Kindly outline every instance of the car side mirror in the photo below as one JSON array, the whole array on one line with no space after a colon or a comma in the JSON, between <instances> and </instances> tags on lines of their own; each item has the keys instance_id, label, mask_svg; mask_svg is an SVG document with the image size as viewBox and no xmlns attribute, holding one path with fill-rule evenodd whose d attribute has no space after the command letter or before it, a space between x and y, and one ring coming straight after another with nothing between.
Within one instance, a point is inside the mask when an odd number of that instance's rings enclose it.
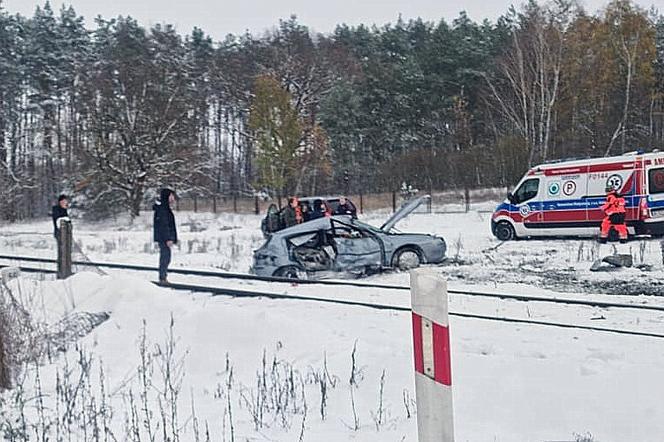
<instances>
[{"instance_id":1,"label":"car side mirror","mask_svg":"<svg viewBox=\"0 0 664 442\"><path fill-rule=\"evenodd\" d=\"M515 202L516 200L514 195L511 192L507 194L507 199L511 202L509 203L515 204Z\"/></svg>"}]
</instances>

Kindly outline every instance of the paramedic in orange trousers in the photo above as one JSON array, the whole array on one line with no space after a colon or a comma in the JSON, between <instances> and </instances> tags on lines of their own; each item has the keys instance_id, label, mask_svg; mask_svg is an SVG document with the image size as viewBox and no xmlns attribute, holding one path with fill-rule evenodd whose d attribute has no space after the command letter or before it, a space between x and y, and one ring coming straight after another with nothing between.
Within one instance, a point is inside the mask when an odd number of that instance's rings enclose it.
<instances>
[{"instance_id":1,"label":"paramedic in orange trousers","mask_svg":"<svg viewBox=\"0 0 664 442\"><path fill-rule=\"evenodd\" d=\"M605 212L605 217L602 222L600 236L600 243L606 243L609 237L611 228L613 228L618 232L621 244L627 242L628 233L625 221L625 199L612 187L606 187L607 197L605 204L600 208Z\"/></svg>"}]
</instances>

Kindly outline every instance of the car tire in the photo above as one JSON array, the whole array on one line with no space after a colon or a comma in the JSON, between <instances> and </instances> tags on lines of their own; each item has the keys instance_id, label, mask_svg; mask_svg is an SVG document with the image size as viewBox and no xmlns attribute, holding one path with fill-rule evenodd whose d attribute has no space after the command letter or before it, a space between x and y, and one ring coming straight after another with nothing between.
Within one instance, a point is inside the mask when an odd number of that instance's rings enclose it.
<instances>
[{"instance_id":1,"label":"car tire","mask_svg":"<svg viewBox=\"0 0 664 442\"><path fill-rule=\"evenodd\" d=\"M509 222L505 221L500 221L496 226L494 232L495 237L501 241L508 241L516 239L516 234L513 226Z\"/></svg>"},{"instance_id":2,"label":"car tire","mask_svg":"<svg viewBox=\"0 0 664 442\"><path fill-rule=\"evenodd\" d=\"M392 266L400 270L404 271L419 267L423 261L421 254L417 249L411 247L407 247L398 250L393 256L392 261Z\"/></svg>"},{"instance_id":3,"label":"car tire","mask_svg":"<svg viewBox=\"0 0 664 442\"><path fill-rule=\"evenodd\" d=\"M277 269L272 276L277 277L291 279L302 279L302 271L298 267L292 266L288 266Z\"/></svg>"}]
</instances>

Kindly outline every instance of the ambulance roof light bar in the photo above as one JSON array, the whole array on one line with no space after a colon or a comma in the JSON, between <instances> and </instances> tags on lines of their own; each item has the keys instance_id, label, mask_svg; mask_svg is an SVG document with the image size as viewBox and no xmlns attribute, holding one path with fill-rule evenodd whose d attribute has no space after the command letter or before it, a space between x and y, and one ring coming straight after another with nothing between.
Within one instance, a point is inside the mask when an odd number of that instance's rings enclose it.
<instances>
[{"instance_id":1,"label":"ambulance roof light bar","mask_svg":"<svg viewBox=\"0 0 664 442\"><path fill-rule=\"evenodd\" d=\"M589 157L572 157L568 158L555 159L547 161L542 165L553 164L575 161L587 159L589 159Z\"/></svg>"}]
</instances>

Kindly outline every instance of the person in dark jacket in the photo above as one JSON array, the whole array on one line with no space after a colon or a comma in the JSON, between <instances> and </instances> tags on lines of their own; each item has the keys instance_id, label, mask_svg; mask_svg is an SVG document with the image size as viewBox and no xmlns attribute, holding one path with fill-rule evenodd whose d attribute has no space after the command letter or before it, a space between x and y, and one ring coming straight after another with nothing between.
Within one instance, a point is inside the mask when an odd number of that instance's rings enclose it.
<instances>
[{"instance_id":1,"label":"person in dark jacket","mask_svg":"<svg viewBox=\"0 0 664 442\"><path fill-rule=\"evenodd\" d=\"M58 204L52 207L52 217L54 229L54 235L57 240L59 234L59 230L57 220L60 218L68 218L69 198L63 194L58 197Z\"/></svg>"},{"instance_id":2,"label":"person in dark jacket","mask_svg":"<svg viewBox=\"0 0 664 442\"><path fill-rule=\"evenodd\" d=\"M326 207L322 199L316 199L313 203L313 209L310 218L311 220L321 218L326 216Z\"/></svg>"},{"instance_id":3,"label":"person in dark jacket","mask_svg":"<svg viewBox=\"0 0 664 442\"><path fill-rule=\"evenodd\" d=\"M335 215L348 215L353 218L357 218L356 207L342 195L339 199L339 204L335 211Z\"/></svg>"},{"instance_id":4,"label":"person in dark jacket","mask_svg":"<svg viewBox=\"0 0 664 442\"><path fill-rule=\"evenodd\" d=\"M175 193L167 187L161 190L159 200L153 205L154 217L154 241L157 242L160 250L159 267L159 282L162 284L168 284L167 275L168 267L171 260L171 247L178 242L177 233L174 215L171 206L175 201Z\"/></svg>"},{"instance_id":5,"label":"person in dark jacket","mask_svg":"<svg viewBox=\"0 0 664 442\"><path fill-rule=\"evenodd\" d=\"M287 228L303 222L302 212L300 207L298 198L296 197L289 198L287 207L283 209L282 214L282 222L283 228Z\"/></svg>"},{"instance_id":6,"label":"person in dark jacket","mask_svg":"<svg viewBox=\"0 0 664 442\"><path fill-rule=\"evenodd\" d=\"M301 203L301 210L303 222L306 222L311 220L311 216L312 212L308 203L308 202L304 201L306 202Z\"/></svg>"}]
</instances>

